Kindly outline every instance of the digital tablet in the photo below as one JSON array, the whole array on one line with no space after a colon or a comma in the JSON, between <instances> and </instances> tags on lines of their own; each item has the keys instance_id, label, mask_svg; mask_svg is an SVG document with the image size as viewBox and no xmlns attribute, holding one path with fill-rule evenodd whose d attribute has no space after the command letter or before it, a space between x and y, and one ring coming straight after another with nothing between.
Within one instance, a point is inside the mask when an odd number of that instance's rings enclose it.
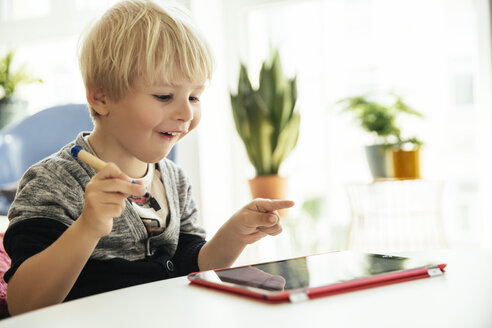
<instances>
[{"instance_id":1,"label":"digital tablet","mask_svg":"<svg viewBox=\"0 0 492 328\"><path fill-rule=\"evenodd\" d=\"M193 284L214 288L259 299L270 302L293 302L378 286L441 275L442 275L447 264L416 258L410 258L379 254L372 254L350 251L339 251L252 265L233 268L200 272L189 274L188 279Z\"/></svg>"}]
</instances>

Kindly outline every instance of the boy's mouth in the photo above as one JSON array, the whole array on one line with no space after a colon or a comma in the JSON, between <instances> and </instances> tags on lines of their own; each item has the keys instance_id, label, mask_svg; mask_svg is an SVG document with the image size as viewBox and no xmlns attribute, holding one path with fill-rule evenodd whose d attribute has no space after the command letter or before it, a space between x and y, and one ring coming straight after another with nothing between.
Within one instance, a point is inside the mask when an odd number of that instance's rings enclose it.
<instances>
[{"instance_id":1,"label":"boy's mouth","mask_svg":"<svg viewBox=\"0 0 492 328\"><path fill-rule=\"evenodd\" d=\"M180 133L176 132L161 132L159 133L167 136L176 136Z\"/></svg>"}]
</instances>

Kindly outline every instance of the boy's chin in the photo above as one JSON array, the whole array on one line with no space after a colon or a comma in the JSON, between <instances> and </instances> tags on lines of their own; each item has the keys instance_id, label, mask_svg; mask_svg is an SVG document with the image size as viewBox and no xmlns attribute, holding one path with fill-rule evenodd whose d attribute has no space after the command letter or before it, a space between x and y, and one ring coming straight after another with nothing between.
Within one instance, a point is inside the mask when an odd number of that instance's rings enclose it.
<instances>
[{"instance_id":1,"label":"boy's chin","mask_svg":"<svg viewBox=\"0 0 492 328\"><path fill-rule=\"evenodd\" d=\"M151 163L157 163L161 161L162 160L167 157L170 152L171 151L166 151L168 152L162 152L162 153L155 156L150 156L144 160L144 162Z\"/></svg>"}]
</instances>

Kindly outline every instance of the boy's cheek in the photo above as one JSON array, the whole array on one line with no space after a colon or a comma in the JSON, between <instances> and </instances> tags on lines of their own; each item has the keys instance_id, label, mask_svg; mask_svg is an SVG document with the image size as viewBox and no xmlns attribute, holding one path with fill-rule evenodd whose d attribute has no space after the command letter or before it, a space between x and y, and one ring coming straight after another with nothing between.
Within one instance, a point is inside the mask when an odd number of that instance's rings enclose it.
<instances>
[{"instance_id":1,"label":"boy's cheek","mask_svg":"<svg viewBox=\"0 0 492 328\"><path fill-rule=\"evenodd\" d=\"M201 112L199 111L194 113L194 117L190 124L188 131L188 133L194 129L199 123L201 119Z\"/></svg>"}]
</instances>

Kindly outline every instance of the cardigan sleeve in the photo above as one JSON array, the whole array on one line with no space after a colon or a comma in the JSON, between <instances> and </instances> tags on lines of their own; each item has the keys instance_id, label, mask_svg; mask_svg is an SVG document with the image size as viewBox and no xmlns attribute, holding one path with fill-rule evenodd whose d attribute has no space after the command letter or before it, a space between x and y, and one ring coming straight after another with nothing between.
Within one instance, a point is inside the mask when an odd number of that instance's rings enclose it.
<instances>
[{"instance_id":1,"label":"cardigan sleeve","mask_svg":"<svg viewBox=\"0 0 492 328\"><path fill-rule=\"evenodd\" d=\"M190 234L180 233L177 249L173 257L173 261L176 267L178 275L186 275L190 273L200 271L198 264L198 256L201 249L206 242L205 240L198 236Z\"/></svg>"},{"instance_id":2,"label":"cardigan sleeve","mask_svg":"<svg viewBox=\"0 0 492 328\"><path fill-rule=\"evenodd\" d=\"M48 247L62 235L67 228L67 226L55 220L40 218L33 218L24 220L9 227L6 232L4 238L4 247L12 262L10 269L5 274L4 278L7 283L23 262L27 259L42 251Z\"/></svg>"}]
</instances>

